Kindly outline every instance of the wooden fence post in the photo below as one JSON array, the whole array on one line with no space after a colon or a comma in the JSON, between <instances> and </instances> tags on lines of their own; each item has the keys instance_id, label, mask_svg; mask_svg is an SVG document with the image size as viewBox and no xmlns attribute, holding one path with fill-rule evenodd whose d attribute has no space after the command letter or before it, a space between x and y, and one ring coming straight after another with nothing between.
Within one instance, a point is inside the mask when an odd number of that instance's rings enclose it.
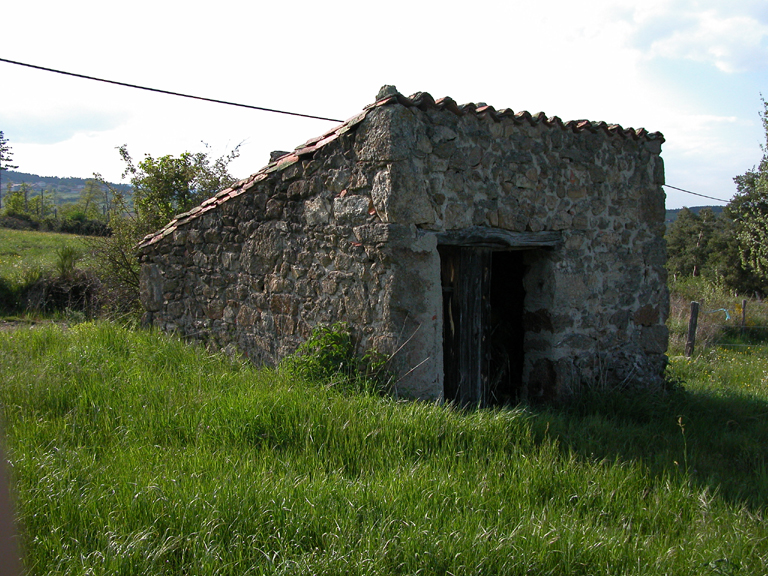
<instances>
[{"instance_id":1,"label":"wooden fence post","mask_svg":"<svg viewBox=\"0 0 768 576\"><path fill-rule=\"evenodd\" d=\"M691 312L688 327L687 341L685 348L685 356L689 358L693 355L696 333L699 308L699 302L691 301Z\"/></svg>"}]
</instances>

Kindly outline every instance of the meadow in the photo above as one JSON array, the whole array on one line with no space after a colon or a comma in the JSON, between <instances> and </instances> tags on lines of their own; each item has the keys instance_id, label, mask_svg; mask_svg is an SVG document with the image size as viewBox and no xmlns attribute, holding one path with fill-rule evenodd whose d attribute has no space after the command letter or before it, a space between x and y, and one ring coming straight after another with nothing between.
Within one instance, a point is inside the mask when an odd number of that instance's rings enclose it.
<instances>
[{"instance_id":1,"label":"meadow","mask_svg":"<svg viewBox=\"0 0 768 576\"><path fill-rule=\"evenodd\" d=\"M87 250L84 238L76 235L45 232L17 230L0 228L0 277L9 279L25 274L28 270L54 268L56 260L56 252L63 247L68 246L78 249L85 254Z\"/></svg>"},{"instance_id":2,"label":"meadow","mask_svg":"<svg viewBox=\"0 0 768 576\"><path fill-rule=\"evenodd\" d=\"M266 370L185 344L172 337L99 322L73 326L23 329L0 335L0 396L27 567L34 574L762 574L768 558L768 531L763 518L768 497L768 404L767 359L748 350L686 360L673 357L672 372L687 383L665 395L593 394L567 406L524 407L469 411L432 403L407 402L302 379L289 370Z\"/></svg>"},{"instance_id":3,"label":"meadow","mask_svg":"<svg viewBox=\"0 0 768 576\"><path fill-rule=\"evenodd\" d=\"M94 265L89 238L77 235L0 228L0 318L10 318L15 322L22 320L27 322L80 315L96 306L90 305L97 301L99 281L96 274L84 270Z\"/></svg>"},{"instance_id":4,"label":"meadow","mask_svg":"<svg viewBox=\"0 0 768 576\"><path fill-rule=\"evenodd\" d=\"M4 430L25 563L30 574L406 574L698 575L763 574L768 563L768 531L764 520L768 498L768 359L760 329L768 315L761 301L749 301L751 329L741 333L734 311L741 300L703 283L673 285L669 388L664 394L592 391L567 404L464 410L445 404L399 401L374 393L375 386L350 386L326 373L320 377L289 363L277 369L259 369L246 362L189 345L173 337L104 321L18 329L0 334L0 422ZM698 351L690 360L681 356L689 300L706 300ZM55 267L56 241L39 255L36 266ZM8 251L7 237L0 237L0 253ZM727 323L718 308L732 310Z\"/></svg>"}]
</instances>

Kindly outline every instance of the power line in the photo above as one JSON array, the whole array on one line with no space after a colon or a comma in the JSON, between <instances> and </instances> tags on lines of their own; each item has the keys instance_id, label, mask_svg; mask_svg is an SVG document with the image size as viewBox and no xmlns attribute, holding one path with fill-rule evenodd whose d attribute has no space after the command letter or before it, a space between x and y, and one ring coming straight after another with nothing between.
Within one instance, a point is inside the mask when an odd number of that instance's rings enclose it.
<instances>
[{"instance_id":1,"label":"power line","mask_svg":"<svg viewBox=\"0 0 768 576\"><path fill-rule=\"evenodd\" d=\"M313 119L335 122L344 122L341 120L318 116L238 103L186 94L106 79L75 73L24 63L3 58L0 58L0 62L2 62L58 74L110 84L164 94L209 102L256 110ZM729 203L729 201L686 190L673 186L664 184L665 187L674 189L689 194L726 203Z\"/></svg>"},{"instance_id":2,"label":"power line","mask_svg":"<svg viewBox=\"0 0 768 576\"><path fill-rule=\"evenodd\" d=\"M94 77L30 64L0 58L0 62L2 62L58 74L116 85L158 93L215 103L268 112L320 120L335 122L343 122L341 120L318 116L244 104L203 97L186 94L165 90Z\"/></svg>"},{"instance_id":3,"label":"power line","mask_svg":"<svg viewBox=\"0 0 768 576\"><path fill-rule=\"evenodd\" d=\"M665 184L663 186L677 190L686 193L718 201L726 203L730 202L729 200L725 200L693 192Z\"/></svg>"}]
</instances>

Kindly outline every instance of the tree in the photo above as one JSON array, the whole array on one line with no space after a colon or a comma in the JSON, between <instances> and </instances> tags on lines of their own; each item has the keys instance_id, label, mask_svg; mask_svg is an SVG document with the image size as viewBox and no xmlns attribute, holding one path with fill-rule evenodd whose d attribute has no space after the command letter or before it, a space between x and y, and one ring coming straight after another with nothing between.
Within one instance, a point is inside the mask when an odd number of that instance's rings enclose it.
<instances>
[{"instance_id":1,"label":"tree","mask_svg":"<svg viewBox=\"0 0 768 576\"><path fill-rule=\"evenodd\" d=\"M84 188L80 192L78 201L76 205L78 209L82 212L84 218L91 220L96 220L103 216L104 212L99 207L99 203L104 195L103 187L99 181L95 179L87 179Z\"/></svg>"},{"instance_id":2,"label":"tree","mask_svg":"<svg viewBox=\"0 0 768 576\"><path fill-rule=\"evenodd\" d=\"M674 222L669 226L666 235L668 254L668 261L667 265L669 273L675 276L699 276L706 257L705 246L708 235L704 238L704 227L700 216L685 207L680 212Z\"/></svg>"},{"instance_id":3,"label":"tree","mask_svg":"<svg viewBox=\"0 0 768 576\"><path fill-rule=\"evenodd\" d=\"M41 188L40 193L28 199L27 206L27 213L32 217L40 221L46 218L54 212L53 194L45 190Z\"/></svg>"},{"instance_id":4,"label":"tree","mask_svg":"<svg viewBox=\"0 0 768 576\"><path fill-rule=\"evenodd\" d=\"M668 256L667 269L674 278L690 276L700 276L726 289L741 293L764 292L762 282L748 269L741 263L736 225L726 211L718 215L711 208L703 208L697 214L685 207L678 215L676 220L669 226L666 235Z\"/></svg>"},{"instance_id":5,"label":"tree","mask_svg":"<svg viewBox=\"0 0 768 576\"><path fill-rule=\"evenodd\" d=\"M765 287L768 282L768 103L763 99L763 109L760 114L766 138L766 144L761 146L763 156L758 166L734 178L737 188L737 193L727 207L727 212L736 224L740 255L743 265L757 276Z\"/></svg>"},{"instance_id":6,"label":"tree","mask_svg":"<svg viewBox=\"0 0 768 576\"><path fill-rule=\"evenodd\" d=\"M127 146L123 145L118 150L126 166L123 177L129 177L133 190L133 206L129 205L128 199L99 175L93 175L112 195L109 223L112 231L112 236L93 240L93 246L96 259L114 296L112 300L116 308L129 308L138 306L139 286L139 264L135 254L135 247L145 235L160 228L176 214L187 210L236 181L228 172L229 163L239 156L239 145L229 153L213 160L210 159L207 152L192 153L186 152L177 157L168 155L157 158L148 155L136 165L128 151Z\"/></svg>"},{"instance_id":7,"label":"tree","mask_svg":"<svg viewBox=\"0 0 768 576\"><path fill-rule=\"evenodd\" d=\"M26 199L28 195L28 191L29 187L27 183L22 183L18 189L14 190L9 189L6 195L4 214L8 216L21 217L27 215L26 204L27 204Z\"/></svg>"},{"instance_id":8,"label":"tree","mask_svg":"<svg viewBox=\"0 0 768 576\"><path fill-rule=\"evenodd\" d=\"M188 210L232 183L235 179L228 173L228 165L239 156L239 145L228 154L211 161L207 152L190 153L186 151L177 157L168 155L157 158L147 155L136 166L125 144L119 148L119 152L126 165L123 177L129 177L133 188L133 203L136 216L146 227L148 232L159 228L179 213Z\"/></svg>"},{"instance_id":9,"label":"tree","mask_svg":"<svg viewBox=\"0 0 768 576\"><path fill-rule=\"evenodd\" d=\"M0 131L0 195L2 190L2 172L11 169L16 169L18 166L10 164L13 154L8 144L8 140L4 136L3 131ZM2 197L0 196L0 207L2 207Z\"/></svg>"}]
</instances>

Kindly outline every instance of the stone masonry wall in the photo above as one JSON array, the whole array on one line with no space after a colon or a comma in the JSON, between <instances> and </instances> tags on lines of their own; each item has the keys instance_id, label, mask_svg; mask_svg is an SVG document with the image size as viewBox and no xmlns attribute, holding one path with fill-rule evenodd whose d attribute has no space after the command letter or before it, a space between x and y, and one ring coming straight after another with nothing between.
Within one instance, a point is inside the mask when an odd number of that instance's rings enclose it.
<instances>
[{"instance_id":1,"label":"stone masonry wall","mask_svg":"<svg viewBox=\"0 0 768 576\"><path fill-rule=\"evenodd\" d=\"M665 267L663 170L659 140L619 138L602 129L577 131L554 129L542 122L499 122L488 116L469 114L459 116L435 110L392 106L381 110L391 133L400 135L402 145L387 157L389 163L374 177L373 203L384 222L413 225L424 231L459 230L474 226L499 228L519 232L560 231L563 242L561 249L527 252L528 272L524 280L526 292L526 364L524 376L531 396L560 394L591 383L618 385L658 383L666 363L668 299ZM423 267L414 264L425 255L414 253L414 262L399 257L403 267L397 277L414 276L413 283L423 282ZM421 349L438 349L440 341L421 343ZM433 267L440 258L432 248Z\"/></svg>"},{"instance_id":2,"label":"stone masonry wall","mask_svg":"<svg viewBox=\"0 0 768 576\"><path fill-rule=\"evenodd\" d=\"M529 396L552 396L589 384L622 385L659 382L666 360L668 297L665 272L663 166L659 156L661 139L591 123L567 125L528 115L500 114L485 108L456 111L455 105L436 105L429 95L408 99L386 90L372 107L328 135L312 141L173 222L141 244L142 296L148 322L222 348L237 348L258 363L273 364L300 345L316 324L344 321L352 325L361 344L393 355L392 366L400 375L399 392L413 397L438 398L442 393L442 307L437 233L474 227L488 227L520 232L558 231L562 236L561 247L526 251L526 362L524 374Z\"/></svg>"},{"instance_id":3,"label":"stone masonry wall","mask_svg":"<svg viewBox=\"0 0 768 576\"><path fill-rule=\"evenodd\" d=\"M374 248L375 237L355 235L357 229L379 219L371 213L370 197L357 193L366 188L367 174L354 161L353 139L347 137L325 147L323 160L308 160L281 167L227 201L185 225L179 226L142 256L142 298L149 322L165 330L176 331L220 348L235 347L257 363L274 364L306 339L315 325L343 320L354 326L362 340L360 345L382 347L385 340L392 337L382 326L392 277L385 254Z\"/></svg>"}]
</instances>

